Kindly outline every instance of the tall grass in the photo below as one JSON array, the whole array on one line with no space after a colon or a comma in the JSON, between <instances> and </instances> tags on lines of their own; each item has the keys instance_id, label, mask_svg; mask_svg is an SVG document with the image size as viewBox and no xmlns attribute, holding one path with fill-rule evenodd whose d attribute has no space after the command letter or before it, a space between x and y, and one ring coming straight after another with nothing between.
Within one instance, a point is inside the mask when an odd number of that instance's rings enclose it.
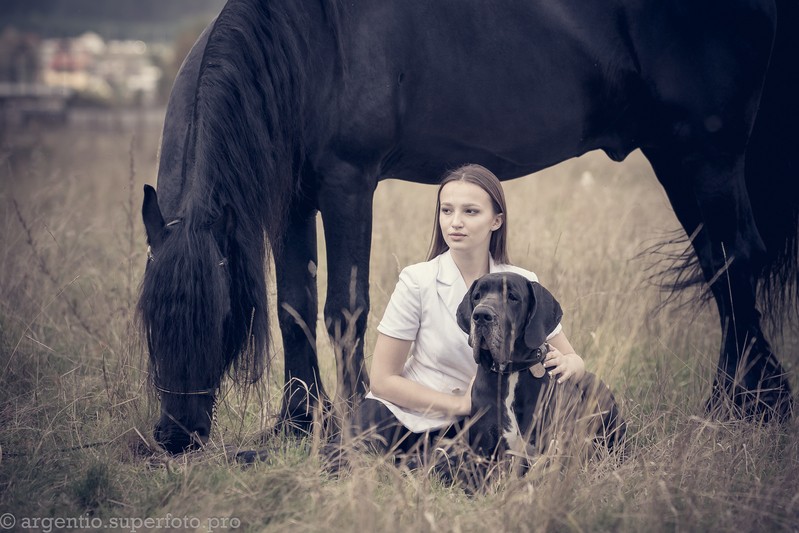
<instances>
[{"instance_id":1,"label":"tall grass","mask_svg":"<svg viewBox=\"0 0 799 533\"><path fill-rule=\"evenodd\" d=\"M718 321L713 308L669 303L655 315L664 297L646 277L657 259L641 253L678 226L646 161L637 153L619 165L595 153L507 185L513 262L533 270L563 304L565 331L590 368L606 380L617 395L629 425L630 457L622 463L610 456L556 470L535 471L523 478L509 477L474 497L422 473L395 467L386 458L363 456L340 476L328 475L316 453L318 441L287 436L269 440L264 461L245 468L231 460L230 449L260 446L261 433L272 424L280 403L281 347L268 380L245 391L226 384L211 442L204 451L176 458L162 455L150 437L158 406L145 390L145 356L132 322L135 297L145 259L145 244L138 214L143 182L154 182L158 131L127 132L55 131L44 133L38 146L22 158L2 156L0 210L0 513L13 513L20 528L24 519L86 517L100 520L189 517L189 528L270 530L445 531L573 531L798 530L799 526L799 436L796 422L765 426L707 421L702 410L716 364L719 341ZM433 220L435 187L386 181L377 190L373 236L370 330L366 338L367 354L374 343L374 331L403 265L424 260ZM775 348L792 375L796 368L796 327L775 332ZM328 391L335 388L334 355L326 338L319 339L319 356ZM324 256L319 271L321 301L326 291Z\"/></svg>"}]
</instances>

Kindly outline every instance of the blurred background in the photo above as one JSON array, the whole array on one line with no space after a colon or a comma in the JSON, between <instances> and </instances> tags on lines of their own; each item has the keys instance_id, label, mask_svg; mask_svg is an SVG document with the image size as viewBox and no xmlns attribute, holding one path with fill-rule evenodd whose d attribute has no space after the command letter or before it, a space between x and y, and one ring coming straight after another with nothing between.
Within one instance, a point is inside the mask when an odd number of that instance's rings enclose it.
<instances>
[{"instance_id":1,"label":"blurred background","mask_svg":"<svg viewBox=\"0 0 799 533\"><path fill-rule=\"evenodd\" d=\"M0 160L15 166L42 141L40 134L43 128L79 126L121 127L133 120L161 123L168 94L181 63L197 36L224 4L224 0L139 0L135 2L80 0L4 0L0 7Z\"/></svg>"}]
</instances>

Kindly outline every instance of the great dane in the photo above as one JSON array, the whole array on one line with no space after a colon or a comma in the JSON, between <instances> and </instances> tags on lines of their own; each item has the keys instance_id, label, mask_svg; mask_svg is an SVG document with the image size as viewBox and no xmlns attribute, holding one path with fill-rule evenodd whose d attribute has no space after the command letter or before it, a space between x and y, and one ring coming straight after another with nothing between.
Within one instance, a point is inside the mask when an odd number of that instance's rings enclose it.
<instances>
[{"instance_id":1,"label":"great dane","mask_svg":"<svg viewBox=\"0 0 799 533\"><path fill-rule=\"evenodd\" d=\"M505 272L485 275L473 283L458 308L457 317L459 326L468 334L478 368L471 394L472 406L469 434L469 443L472 450L487 458L498 459L509 453L533 459L556 444L559 450L591 441L591 446L619 447L623 442L626 426L612 393L600 379L588 372L577 383L573 378L559 385L544 369L543 363L549 350L547 337L561 321L562 313L561 306L549 291L539 284L518 274Z\"/></svg>"}]
</instances>

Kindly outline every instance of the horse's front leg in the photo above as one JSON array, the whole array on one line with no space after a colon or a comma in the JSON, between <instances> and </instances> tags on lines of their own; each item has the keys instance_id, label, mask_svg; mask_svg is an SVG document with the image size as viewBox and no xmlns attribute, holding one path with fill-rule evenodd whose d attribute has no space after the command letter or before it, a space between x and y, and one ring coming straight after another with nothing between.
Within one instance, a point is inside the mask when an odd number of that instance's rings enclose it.
<instances>
[{"instance_id":1,"label":"horse's front leg","mask_svg":"<svg viewBox=\"0 0 799 533\"><path fill-rule=\"evenodd\" d=\"M754 222L743 177L743 157L722 157L712 154L687 154L647 150L647 154L654 169L669 196L676 214L688 234L694 236L692 243L698 257L702 272L717 304L722 330L722 344L717 373L707 408L710 413L757 419L785 419L790 416L792 407L791 389L785 371L774 354L761 329L761 316L756 306L756 264L764 248Z\"/></svg>"},{"instance_id":2,"label":"horse's front leg","mask_svg":"<svg viewBox=\"0 0 799 533\"><path fill-rule=\"evenodd\" d=\"M324 224L327 256L328 284L324 313L325 321L335 354L337 365L337 399L350 403L354 408L368 389L368 376L365 368L363 342L370 308L369 289L369 268L372 222L372 202L376 181L366 178L348 167L326 176L326 184L321 187L319 194L319 202Z\"/></svg>"},{"instance_id":3,"label":"horse's front leg","mask_svg":"<svg viewBox=\"0 0 799 533\"><path fill-rule=\"evenodd\" d=\"M317 266L316 209L307 202L292 207L282 243L275 250L276 275L278 295L278 317L283 340L285 368L284 372L285 386L278 426L307 431L312 423L314 410L320 400L327 398L320 377L316 346L316 324L318 312L318 304L316 278Z\"/></svg>"}]
</instances>

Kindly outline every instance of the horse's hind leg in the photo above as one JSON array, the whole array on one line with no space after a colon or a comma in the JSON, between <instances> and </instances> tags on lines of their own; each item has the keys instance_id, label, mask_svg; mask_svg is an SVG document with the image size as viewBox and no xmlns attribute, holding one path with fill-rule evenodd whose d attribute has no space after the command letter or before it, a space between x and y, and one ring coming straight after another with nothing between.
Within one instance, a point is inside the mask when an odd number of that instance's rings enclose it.
<instances>
[{"instance_id":1,"label":"horse's hind leg","mask_svg":"<svg viewBox=\"0 0 799 533\"><path fill-rule=\"evenodd\" d=\"M761 419L785 419L791 415L791 392L784 370L773 353L761 329L760 314L756 307L756 285L755 274L758 258L764 252L763 244L755 226L744 181L744 155L733 156L715 153L687 153L681 149L666 150L646 149L645 153L669 196L676 214L688 235L695 235L692 244L698 256L703 278L707 282L718 307L722 330L722 347L712 393L707 408L713 414L730 414L737 417Z\"/></svg>"},{"instance_id":2,"label":"horse's hind leg","mask_svg":"<svg viewBox=\"0 0 799 533\"><path fill-rule=\"evenodd\" d=\"M316 324L318 312L318 304L316 278L317 262L316 209L306 203L292 208L283 241L275 254L278 301L278 317L283 340L285 367L284 373L285 383L279 425L307 432L313 419L313 412L319 400L326 398L320 377L316 346Z\"/></svg>"}]
</instances>

